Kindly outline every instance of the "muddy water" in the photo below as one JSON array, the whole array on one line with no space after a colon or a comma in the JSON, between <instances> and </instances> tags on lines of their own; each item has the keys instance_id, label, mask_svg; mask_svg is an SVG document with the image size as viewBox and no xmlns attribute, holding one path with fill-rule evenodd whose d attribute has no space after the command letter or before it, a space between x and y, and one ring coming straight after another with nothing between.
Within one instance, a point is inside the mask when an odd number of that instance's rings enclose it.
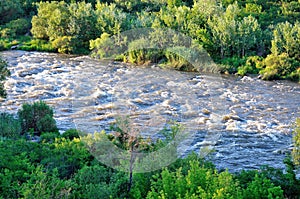
<instances>
[{"instance_id":1,"label":"muddy water","mask_svg":"<svg viewBox=\"0 0 300 199\"><path fill-rule=\"evenodd\" d=\"M300 84L284 81L267 82L254 78L249 77L239 78L231 76L207 75L195 73L186 73L168 70L157 67L139 67L106 61L99 62L86 56L70 56L47 53L15 51L1 52L2 57L9 62L11 75L5 84L8 94L7 99L1 101L0 111L16 113L22 103L44 100L55 109L55 118L61 131L71 128L76 128L89 132L104 130L109 131L109 127L119 115L129 115L133 126L144 136L154 138L159 136L157 132L175 122L182 124L184 131L187 135L180 145L179 152L183 155L191 151L205 151L206 147L214 149L211 158L218 168L227 168L234 170L258 168L262 165L268 164L278 168L283 168L282 161L285 157L284 153L291 149L291 138L292 124L299 115L300 93Z\"/></svg>"}]
</instances>

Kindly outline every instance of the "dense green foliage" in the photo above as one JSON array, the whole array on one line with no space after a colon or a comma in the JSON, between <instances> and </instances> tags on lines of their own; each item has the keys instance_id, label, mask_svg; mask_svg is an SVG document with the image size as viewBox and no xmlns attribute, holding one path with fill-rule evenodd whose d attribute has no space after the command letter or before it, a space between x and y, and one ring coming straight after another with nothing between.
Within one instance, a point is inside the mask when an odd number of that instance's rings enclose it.
<instances>
[{"instance_id":1,"label":"dense green foliage","mask_svg":"<svg viewBox=\"0 0 300 199\"><path fill-rule=\"evenodd\" d=\"M14 115L7 113L3 112L5 113L0 113L0 137L13 138L18 138L21 134L21 124L19 120L15 118L14 119Z\"/></svg>"},{"instance_id":2,"label":"dense green foliage","mask_svg":"<svg viewBox=\"0 0 300 199\"><path fill-rule=\"evenodd\" d=\"M247 1L217 0L209 1L205 0L189 1L182 0L142 1L133 0L127 1L114 0L98 1L94 0L84 1L73 1L69 0L54 2L31 0L18 0L14 1L1 1L0 18L0 49L7 49L16 44L18 49L29 50L54 51L64 53L89 53L91 49L94 56L104 58L111 54L112 48L119 48L128 47L128 52L121 51L114 58L124 61L139 64L147 64L153 62L171 66L181 70L193 70L192 64L187 62L187 57L172 53L167 49L160 49L160 43L171 42L181 49L182 45L176 37L168 38L162 37L159 31L152 34L152 38L141 38L131 39L121 36L124 31L140 28L147 28L160 29L169 28L184 34L193 39L195 43L202 46L219 65L219 71L243 75L251 73L256 74L260 73L263 79L288 79L299 81L300 74L299 63L300 24L298 20L300 15L300 2L295 0L283 1L273 1L251 0ZM109 38L114 35L113 43ZM32 34L31 38L26 36Z\"/></svg>"},{"instance_id":3,"label":"dense green foliage","mask_svg":"<svg viewBox=\"0 0 300 199\"><path fill-rule=\"evenodd\" d=\"M2 60L0 56L0 98L3 97L7 96L6 95L6 93L4 89L4 81L6 78L6 77L10 75L10 71L7 69L7 65L8 66L6 61Z\"/></svg>"},{"instance_id":4,"label":"dense green foliage","mask_svg":"<svg viewBox=\"0 0 300 199\"><path fill-rule=\"evenodd\" d=\"M193 153L183 159L178 159L167 167L147 173L129 173L116 170L101 164L87 147L86 140L94 139L92 135L87 135L72 128L61 135L57 131L51 132L51 125L46 127L40 137L40 141L36 142L21 135L21 125L17 117L6 113L1 113L0 131L2 138L0 142L0 198L100 198L210 198L258 198L300 198L300 181L295 178L295 165L288 156L285 161L286 167L285 171L266 166L262 167L259 171L255 170L244 171L233 174L226 171L217 171L213 164ZM176 125L161 132L165 139L156 142L144 141L138 136L133 135L127 120L118 120L112 128L116 132L112 134L102 134L123 150L147 151L164 147L166 143L173 139L180 130L180 126ZM40 117L42 112L49 113L53 110L43 102L23 105L19 113L25 111L30 115L33 114L27 110L38 110ZM298 164L298 159L294 157L295 163ZM36 120L30 122L37 123L40 121ZM36 127L37 124L30 124ZM294 154L298 154L297 149ZM299 124L296 130L298 132Z\"/></svg>"},{"instance_id":5,"label":"dense green foliage","mask_svg":"<svg viewBox=\"0 0 300 199\"><path fill-rule=\"evenodd\" d=\"M50 107L44 102L42 101L38 101L40 102L35 102L32 104L26 103L22 105L22 110L21 108L18 112L19 119L21 123L22 129L22 134L32 131L37 135L39 135L43 132L54 132L58 131L57 126L56 128L56 123L53 117L53 109Z\"/></svg>"},{"instance_id":6,"label":"dense green foliage","mask_svg":"<svg viewBox=\"0 0 300 199\"><path fill-rule=\"evenodd\" d=\"M293 139L294 145L293 151L292 153L293 159L295 163L295 164L299 166L300 164L300 119L299 117L296 121L296 125L295 127Z\"/></svg>"}]
</instances>

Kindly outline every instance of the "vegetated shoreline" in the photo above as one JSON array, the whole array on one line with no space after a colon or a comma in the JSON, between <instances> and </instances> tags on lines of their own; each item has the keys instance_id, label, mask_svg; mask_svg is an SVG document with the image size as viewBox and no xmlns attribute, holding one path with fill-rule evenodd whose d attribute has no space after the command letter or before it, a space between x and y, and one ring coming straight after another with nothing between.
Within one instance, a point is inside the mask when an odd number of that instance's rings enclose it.
<instances>
[{"instance_id":1,"label":"vegetated shoreline","mask_svg":"<svg viewBox=\"0 0 300 199\"><path fill-rule=\"evenodd\" d=\"M246 170L236 173L231 173L227 171L218 171L213 164L193 153L186 157L178 159L166 167L146 173L129 173L117 168L124 166L130 170L129 165L124 165L116 160L114 169L96 160L98 155L102 157L100 141L104 138L124 150L130 150L133 146L137 152L149 152L165 147L168 143L168 139L152 143L145 142L134 136L135 141L131 143L131 139L123 139L130 136L126 130L126 122L117 123L114 127L117 133L110 135L103 133L96 133L85 137L77 130L71 129L61 136L57 131L53 117L53 110L42 101L31 104L24 104L18 113L21 121L8 114L1 114L0 133L6 133L5 137L1 136L0 145L0 174L1 178L0 185L1 190L0 197L15 198L29 197L40 198L41 194L47 198L65 197L74 198L110 198L159 198L166 194L172 199L184 194L186 199L205 196L211 199L215 194L224 199L230 196L237 198L267 198L294 198L300 195L300 183L295 174L295 166L289 157L285 159L286 170L282 171L268 166L263 167L259 170ZM25 140L23 136L27 134L40 135L39 143ZM176 127L164 132L164 136L171 138L178 131ZM295 132L300 132L300 120L298 120ZM295 152L295 160L299 161L299 153ZM14 128L13 133L6 127ZM139 145L135 145L138 141Z\"/></svg>"},{"instance_id":2,"label":"vegetated shoreline","mask_svg":"<svg viewBox=\"0 0 300 199\"><path fill-rule=\"evenodd\" d=\"M262 75L258 74L248 73L241 75L236 72L237 73L230 73L229 71L225 70L224 71L224 67L228 67L221 64L217 64L218 67L219 65L219 70L218 72L198 71L194 70L194 71L179 70L171 66L170 67L170 63L160 64L161 63L146 62L142 64L133 63L127 62L124 61L119 59L111 60L116 63L127 64L128 64L132 66L141 67L148 67L153 68L157 67L170 70L177 70L183 72L198 72L202 74L208 74L206 75L215 74L220 74L224 77L228 76L233 76L237 78L249 77L255 79L262 79ZM89 58L97 60L98 59L94 58L89 54L68 54L60 53L56 51L43 50L35 49L23 49L21 46L24 44L19 44L15 46L11 46L10 48L2 50L2 52L7 51L14 51L16 50L28 52L37 52L52 53L77 57L84 56L88 56ZM300 83L300 79L298 82L294 80L282 78L278 78L280 79L269 79L265 81L275 81L279 82L283 81L288 81Z\"/></svg>"},{"instance_id":3,"label":"vegetated shoreline","mask_svg":"<svg viewBox=\"0 0 300 199\"><path fill-rule=\"evenodd\" d=\"M63 1L55 2L43 2L18 0L21 2L15 3L5 3L5 9L1 10L0 31L1 36L0 43L0 50L15 48L22 50L32 50L76 54L88 54L93 51L93 57L104 58L112 46L121 47L128 46L130 51L125 54L117 54L115 59L140 65L148 62L157 63L161 62L180 70L194 70L187 61L188 55L183 57L171 52L151 49L145 50L144 47L171 43L179 51L189 42L183 42L178 35L170 35L170 37L162 37L162 29L175 30L194 40L194 44L202 46L218 65L218 70L222 73L237 74L243 76L249 74L259 74L263 80L288 79L298 82L300 81L300 61L298 47L299 40L298 1L283 2L279 1L257 1L237 2L221 0L221 2L209 2L201 0L196 2L188 1L160 1L138 2L133 0L128 3L116 1L108 1L100 2L93 0L78 2ZM127 42L125 37L121 37L123 32L141 28L153 28L149 37L143 37ZM112 36L117 38L116 42L111 42ZM57 20L57 13L61 14ZM10 14L14 11L15 15Z\"/></svg>"}]
</instances>

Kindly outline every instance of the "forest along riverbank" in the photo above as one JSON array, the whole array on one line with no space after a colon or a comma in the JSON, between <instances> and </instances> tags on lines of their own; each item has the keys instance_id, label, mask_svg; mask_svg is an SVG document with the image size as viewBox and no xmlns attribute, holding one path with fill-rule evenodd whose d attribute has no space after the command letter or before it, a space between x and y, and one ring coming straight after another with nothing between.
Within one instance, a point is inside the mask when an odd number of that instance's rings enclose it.
<instances>
[{"instance_id":1,"label":"forest along riverbank","mask_svg":"<svg viewBox=\"0 0 300 199\"><path fill-rule=\"evenodd\" d=\"M134 67L126 64L103 62L96 61L86 56L79 57L49 53L14 51L6 51L0 53L3 58L8 61L11 75L5 85L8 94L6 99L1 102L0 111L15 113L23 102L32 102L39 99L43 100L55 109L55 118L61 131L75 127L88 132L99 131L103 129L108 130L115 117L123 114L130 115L134 126L146 137L155 137L159 131L170 121L177 121L185 126L185 130L190 135L181 143L179 151L183 154L193 151L197 151L206 146L214 148L215 152L210 156L219 169L228 168L232 171L243 169L252 169L267 164L279 168L283 168L284 152L291 148L291 125L299 115L300 93L300 85L289 81L282 81L268 82L249 77L238 78L233 76L205 75L167 70L154 67Z\"/></svg>"}]
</instances>

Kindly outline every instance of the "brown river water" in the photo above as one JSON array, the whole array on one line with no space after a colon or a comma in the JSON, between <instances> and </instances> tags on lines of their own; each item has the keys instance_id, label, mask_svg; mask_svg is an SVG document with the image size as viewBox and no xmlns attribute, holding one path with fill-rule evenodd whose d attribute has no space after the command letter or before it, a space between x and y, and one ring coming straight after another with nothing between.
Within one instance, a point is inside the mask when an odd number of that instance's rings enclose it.
<instances>
[{"instance_id":1,"label":"brown river water","mask_svg":"<svg viewBox=\"0 0 300 199\"><path fill-rule=\"evenodd\" d=\"M149 67L140 67L114 62L93 60L87 56L73 56L50 53L15 51L6 51L0 53L3 58L8 61L11 74L5 85L8 94L6 99L2 99L0 103L0 111L15 113L24 102L33 102L41 99L54 108L57 124L61 132L71 128L76 128L90 133L103 130L109 131L110 126L118 115L126 115L130 117L133 125L137 128L144 137L157 137L159 131L173 122L181 124L188 135L179 146L178 150L181 155L185 155L192 151L198 152L207 147L215 151L209 156L219 169L227 168L232 171L237 171L243 169L257 169L261 166L267 164L277 168L283 168L283 160L287 151L291 150L293 125L300 112L300 84L287 81L263 81L254 77L242 77L182 72L164 69L155 66Z\"/></svg>"}]
</instances>

